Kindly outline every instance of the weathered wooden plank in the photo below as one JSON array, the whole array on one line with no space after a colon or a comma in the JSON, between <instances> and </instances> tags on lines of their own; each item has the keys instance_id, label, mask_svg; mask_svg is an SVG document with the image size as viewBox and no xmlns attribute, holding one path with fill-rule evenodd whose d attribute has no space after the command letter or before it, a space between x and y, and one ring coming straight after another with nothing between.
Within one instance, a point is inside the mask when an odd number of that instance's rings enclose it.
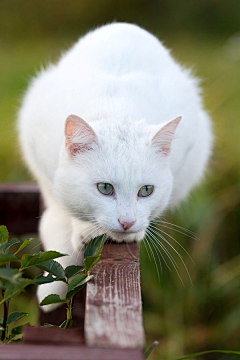
<instances>
[{"instance_id":1,"label":"weathered wooden plank","mask_svg":"<svg viewBox=\"0 0 240 360\"><path fill-rule=\"evenodd\" d=\"M104 347L133 348L137 348L142 349L144 345L144 333L142 321L142 311L139 264L138 247L136 243L124 244L109 243L105 244L100 262L96 265L91 273L96 276L87 284L87 290L85 316L85 337L87 345L96 347L100 346Z\"/></svg>"},{"instance_id":2,"label":"weathered wooden plank","mask_svg":"<svg viewBox=\"0 0 240 360\"><path fill-rule=\"evenodd\" d=\"M38 231L38 225L40 213L40 194L37 185L31 184L0 184L0 224L6 225L11 233L16 235L20 235L28 233L34 233Z\"/></svg>"},{"instance_id":3,"label":"weathered wooden plank","mask_svg":"<svg viewBox=\"0 0 240 360\"><path fill-rule=\"evenodd\" d=\"M86 346L75 346L71 344L67 346L51 345L47 345L15 344L10 344L8 345L0 345L0 360L70 360L131 360L144 360L144 358L141 349L118 349L90 348Z\"/></svg>"},{"instance_id":4,"label":"weathered wooden plank","mask_svg":"<svg viewBox=\"0 0 240 360\"><path fill-rule=\"evenodd\" d=\"M57 328L48 328L40 327L24 326L23 342L26 344L45 345L50 345L48 344L55 345L72 345L70 344L77 345L84 344L84 334L83 330L74 328L63 329Z\"/></svg>"}]
</instances>

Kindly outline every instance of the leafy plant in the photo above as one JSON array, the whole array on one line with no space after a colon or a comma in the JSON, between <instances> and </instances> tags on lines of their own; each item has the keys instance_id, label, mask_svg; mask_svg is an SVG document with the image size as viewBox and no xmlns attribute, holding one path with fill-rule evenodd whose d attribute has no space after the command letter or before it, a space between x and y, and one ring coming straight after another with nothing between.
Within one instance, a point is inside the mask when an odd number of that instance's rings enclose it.
<instances>
[{"instance_id":1,"label":"leafy plant","mask_svg":"<svg viewBox=\"0 0 240 360\"><path fill-rule=\"evenodd\" d=\"M102 235L91 240L87 246L84 252L84 266L79 266L73 265L68 267L64 269L60 266L58 269L59 273L57 278L53 278L50 273L47 277L41 275L35 279L39 284L48 282L57 281L61 281L65 283L68 288L66 296L63 300L56 294L51 294L44 298L40 304L42 306L52 304L65 303L67 311L67 318L60 326L60 328L66 328L71 326L72 322L72 310L74 299L76 295L86 284L94 275L89 275L89 271L100 261L100 257L105 239L105 235ZM53 326L55 325L45 324L48 326Z\"/></svg>"},{"instance_id":2,"label":"leafy plant","mask_svg":"<svg viewBox=\"0 0 240 360\"><path fill-rule=\"evenodd\" d=\"M11 300L25 290L26 287L31 284L39 285L49 283L56 281L63 281L68 287L68 291L65 298L61 299L58 294L52 294L43 299L40 305L42 306L50 304L62 303L66 304L67 313L66 320L59 327L66 328L72 325L72 309L74 297L85 285L93 276L88 273L99 260L105 239L105 235L100 236L90 241L84 253L84 266L68 266L65 270L55 259L68 255L62 254L56 251L40 251L32 255L26 254L19 256L19 252L31 243L32 239L27 239L22 242L18 239L9 240L9 234L6 226L0 226L0 288L1 294L0 303L3 307L3 317L0 321L1 342L6 342L15 341L19 339L22 332L22 327L26 324L14 327L15 322L28 315L26 312L13 312L9 314L9 304ZM40 274L33 279L23 277L23 270L33 267L46 271L47 275ZM12 263L20 263L20 268L14 268L11 267ZM9 252L14 245L19 246L14 253Z\"/></svg>"}]
</instances>

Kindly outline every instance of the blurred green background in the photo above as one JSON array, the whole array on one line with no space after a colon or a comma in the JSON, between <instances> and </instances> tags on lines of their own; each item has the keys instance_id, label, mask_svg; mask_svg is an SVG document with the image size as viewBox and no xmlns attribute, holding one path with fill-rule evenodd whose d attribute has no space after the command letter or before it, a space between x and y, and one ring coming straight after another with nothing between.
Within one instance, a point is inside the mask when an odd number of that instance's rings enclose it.
<instances>
[{"instance_id":1,"label":"blurred green background","mask_svg":"<svg viewBox=\"0 0 240 360\"><path fill-rule=\"evenodd\" d=\"M148 346L153 340L160 340L160 345L151 356L152 360L172 360L184 354L210 349L240 349L240 187L240 140L240 0L221 1L207 0L183 1L173 0L124 0L120 1L104 0L92 1L34 0L0 0L0 182L18 182L32 180L21 162L15 127L16 116L22 96L31 78L41 67L51 61L56 61L63 50L67 49L85 32L105 23L113 21L124 21L136 23L157 35L171 49L174 56L181 63L192 68L195 74L201 78L205 105L212 117L215 135L215 147L207 175L203 183L174 214L166 214L165 220L194 231L200 240L192 239L168 228L161 228L183 245L194 260L194 265L185 252L167 234L166 237L181 254L191 274L192 285L180 258L167 244L169 250L179 266L178 270L184 283L184 287L173 267L171 272L165 266L159 280L153 259L149 259L146 251L141 245L141 267L144 321ZM23 297L15 305L15 310L23 309L25 302L36 313L36 302L28 297ZM205 359L234 359L234 357L214 354L206 356Z\"/></svg>"}]
</instances>

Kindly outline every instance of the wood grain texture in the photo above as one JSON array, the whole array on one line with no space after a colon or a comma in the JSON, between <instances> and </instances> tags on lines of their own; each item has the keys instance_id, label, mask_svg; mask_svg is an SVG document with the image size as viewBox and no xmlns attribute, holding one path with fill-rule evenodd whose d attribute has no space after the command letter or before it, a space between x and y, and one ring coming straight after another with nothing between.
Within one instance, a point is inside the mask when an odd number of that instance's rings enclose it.
<instances>
[{"instance_id":1,"label":"wood grain texture","mask_svg":"<svg viewBox=\"0 0 240 360\"><path fill-rule=\"evenodd\" d=\"M142 349L145 341L142 320L142 311L139 264L138 247L136 243L124 244L109 243L111 244L105 244L100 262L95 266L91 272L94 276L92 280L87 284L87 290L85 316L85 340L88 346L102 347L137 348Z\"/></svg>"},{"instance_id":2,"label":"wood grain texture","mask_svg":"<svg viewBox=\"0 0 240 360\"><path fill-rule=\"evenodd\" d=\"M34 233L38 231L38 226L40 211L39 212L40 204L40 195L39 190L37 185L31 184L25 183L27 184L0 184L0 225L6 225L11 233L16 235L20 235L30 233Z\"/></svg>"},{"instance_id":3,"label":"wood grain texture","mask_svg":"<svg viewBox=\"0 0 240 360\"><path fill-rule=\"evenodd\" d=\"M95 348L91 348L84 346L77 346L71 345L67 346L49 345L12 344L8 345L0 345L0 360L144 360L144 358L141 349L113 349Z\"/></svg>"}]
</instances>

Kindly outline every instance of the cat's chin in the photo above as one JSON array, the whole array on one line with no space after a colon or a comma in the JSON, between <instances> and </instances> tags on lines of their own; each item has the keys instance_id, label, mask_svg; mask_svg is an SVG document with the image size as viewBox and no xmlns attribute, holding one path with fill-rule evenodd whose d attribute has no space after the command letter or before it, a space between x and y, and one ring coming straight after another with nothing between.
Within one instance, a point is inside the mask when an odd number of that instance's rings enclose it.
<instances>
[{"instance_id":1,"label":"cat's chin","mask_svg":"<svg viewBox=\"0 0 240 360\"><path fill-rule=\"evenodd\" d=\"M145 232L146 231L140 231L135 233L121 232L116 232L108 230L107 229L106 236L117 242L135 242L133 241L139 242L144 238Z\"/></svg>"}]
</instances>

